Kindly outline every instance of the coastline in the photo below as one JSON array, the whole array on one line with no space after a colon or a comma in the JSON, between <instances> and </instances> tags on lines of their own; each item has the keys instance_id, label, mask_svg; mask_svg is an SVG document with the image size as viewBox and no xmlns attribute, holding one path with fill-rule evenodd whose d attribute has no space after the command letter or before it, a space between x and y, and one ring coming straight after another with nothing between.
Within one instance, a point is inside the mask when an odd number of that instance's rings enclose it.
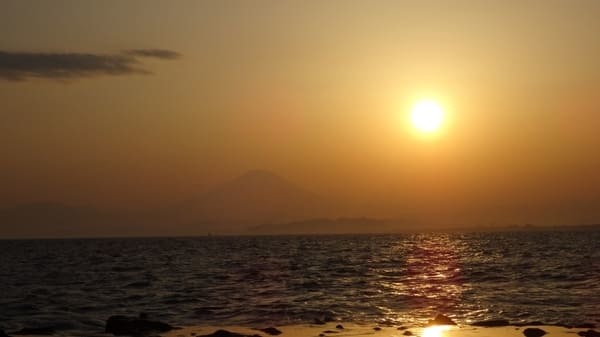
<instances>
[{"instance_id":1,"label":"coastline","mask_svg":"<svg viewBox=\"0 0 600 337\"><path fill-rule=\"evenodd\" d=\"M524 333L527 329L542 330L546 335L559 336L586 336L591 337L595 331L588 335L589 328L573 328L551 325L527 325L521 326L511 325L496 327L482 327L470 325L437 325L422 327L403 326L395 327L364 324L332 322L321 325L297 325L277 326L276 329L281 333L273 334L260 331L266 327L258 328L253 328L238 326L188 326L162 334L161 337L201 337L205 336L218 337L267 336L276 335L283 337L394 337L414 336L423 337L514 337L528 336Z\"/></svg>"},{"instance_id":2,"label":"coastline","mask_svg":"<svg viewBox=\"0 0 600 337\"><path fill-rule=\"evenodd\" d=\"M589 323L571 326L538 322L511 323L503 319L482 321L466 324L457 324L449 317L439 314L426 324L388 325L379 325L375 323L364 323L315 320L311 325L307 323L271 326L265 325L234 325L230 324L216 325L207 324L201 325L175 326L164 322L149 320L144 314L139 317L123 316L113 316L107 320L104 331L92 334L69 333L63 334L50 328L25 328L11 333L0 329L0 337L21 336L59 336L63 337L88 336L101 337L120 336L143 337L266 337L274 336L289 337L506 337L541 337L547 335L568 337L600 337L600 333L595 324Z\"/></svg>"}]
</instances>

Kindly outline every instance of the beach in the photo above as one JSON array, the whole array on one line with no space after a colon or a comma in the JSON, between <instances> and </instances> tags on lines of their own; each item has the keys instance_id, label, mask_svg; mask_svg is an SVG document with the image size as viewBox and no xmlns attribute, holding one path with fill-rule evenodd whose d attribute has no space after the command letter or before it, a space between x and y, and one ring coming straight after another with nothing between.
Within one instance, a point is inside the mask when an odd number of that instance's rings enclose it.
<instances>
[{"instance_id":1,"label":"beach","mask_svg":"<svg viewBox=\"0 0 600 337\"><path fill-rule=\"evenodd\" d=\"M178 327L164 322L151 320L143 316L137 317L113 316L107 320L104 332L93 336L174 337L266 337L271 336L294 337L452 337L541 337L546 335L555 336L563 336L600 337L600 333L595 329L595 324L587 323L576 326L549 325L541 322L518 323L512 324L505 320L492 320L477 322L467 325L456 324L450 317L439 314L425 325L401 325L397 326L347 322L324 322L317 319L313 324L298 324L278 326L257 325L251 326L229 325L202 325ZM19 331L8 333L0 329L0 337L19 336L38 336L43 335L77 336L77 334L59 334L50 328L25 328Z\"/></svg>"},{"instance_id":2,"label":"beach","mask_svg":"<svg viewBox=\"0 0 600 337\"><path fill-rule=\"evenodd\" d=\"M339 323L335 322L323 325L295 325L276 327L281 332L280 337L317 337L322 336L333 337L401 337L408 336L431 337L518 337L525 336L524 331L529 328L542 330L551 336L578 336L578 333L586 333L590 330L586 328L571 328L545 325L539 326L514 326L492 327L458 326L450 326L444 325L424 327L384 327L376 325L363 325L352 323ZM169 332L161 336L167 337L211 336L220 337L240 337L233 334L229 336L222 331L226 331L246 336L269 336L269 334L254 328L235 326L191 326ZM341 324L343 329L335 328Z\"/></svg>"}]
</instances>

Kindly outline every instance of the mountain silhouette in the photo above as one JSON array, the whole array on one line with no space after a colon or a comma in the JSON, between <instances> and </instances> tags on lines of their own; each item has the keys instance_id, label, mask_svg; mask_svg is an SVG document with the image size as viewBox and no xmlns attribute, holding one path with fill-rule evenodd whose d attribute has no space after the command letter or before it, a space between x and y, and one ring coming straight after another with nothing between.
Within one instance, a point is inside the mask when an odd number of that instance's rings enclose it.
<instances>
[{"instance_id":1,"label":"mountain silhouette","mask_svg":"<svg viewBox=\"0 0 600 337\"><path fill-rule=\"evenodd\" d=\"M7 237L28 237L34 235L40 237L65 237L100 236L111 235L121 222L120 217L109 212L96 209L88 206L70 205L54 202L38 202L18 205L14 207L0 210L0 236Z\"/></svg>"},{"instance_id":2,"label":"mountain silhouette","mask_svg":"<svg viewBox=\"0 0 600 337\"><path fill-rule=\"evenodd\" d=\"M287 223L270 223L249 227L247 233L250 234L266 235L289 234L301 235L320 234L333 234L390 233L398 232L400 221L395 219L395 221L363 217L348 217L346 218L320 218L289 222Z\"/></svg>"},{"instance_id":3,"label":"mountain silhouette","mask_svg":"<svg viewBox=\"0 0 600 337\"><path fill-rule=\"evenodd\" d=\"M282 177L272 172L264 170L251 170L231 180L218 185L186 203L182 210L183 222L202 224L218 231L239 231L250 225L279 222L295 221L327 215L330 208L330 202L314 193L302 188Z\"/></svg>"},{"instance_id":4,"label":"mountain silhouette","mask_svg":"<svg viewBox=\"0 0 600 337\"><path fill-rule=\"evenodd\" d=\"M263 170L251 170L239 176L215 186L182 203L162 208L137 211L119 211L94 208L90 206L72 205L54 202L43 202L18 205L14 207L0 210L0 237L85 237L108 236L177 236L214 234L235 234L246 233L249 227L265 224L286 223L331 216L335 211L334 203L329 200L302 188L275 173Z\"/></svg>"}]
</instances>

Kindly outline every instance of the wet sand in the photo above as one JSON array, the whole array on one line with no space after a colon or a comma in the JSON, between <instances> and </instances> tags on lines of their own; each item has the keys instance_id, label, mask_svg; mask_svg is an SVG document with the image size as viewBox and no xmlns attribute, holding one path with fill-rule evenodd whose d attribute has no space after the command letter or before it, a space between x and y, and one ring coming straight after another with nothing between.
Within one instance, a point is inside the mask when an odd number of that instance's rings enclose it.
<instances>
[{"instance_id":1,"label":"wet sand","mask_svg":"<svg viewBox=\"0 0 600 337\"><path fill-rule=\"evenodd\" d=\"M407 336L434 337L524 337L524 331L528 328L540 329L546 332L546 336L553 336L578 337L578 333L589 329L573 329L557 326L528 326L518 327L514 326L494 327L452 326L412 327L378 327L374 325L362 325L351 323L340 323L336 322L323 325L301 325L277 326L276 328L281 331L280 337L356 337L360 336L371 337L403 337ZM161 336L166 337L197 337L210 335L219 330L225 330L230 332L248 336L258 335L267 337L271 335L257 329L237 326L193 326L171 331ZM214 337L229 337L222 333ZM336 328L337 325L342 325L343 329Z\"/></svg>"}]
</instances>

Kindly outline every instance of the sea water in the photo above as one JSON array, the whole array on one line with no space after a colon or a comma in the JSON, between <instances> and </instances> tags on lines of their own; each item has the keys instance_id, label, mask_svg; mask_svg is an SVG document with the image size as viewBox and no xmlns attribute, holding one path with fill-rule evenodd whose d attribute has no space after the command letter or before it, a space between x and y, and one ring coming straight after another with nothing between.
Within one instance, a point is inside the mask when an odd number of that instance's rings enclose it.
<instances>
[{"instance_id":1,"label":"sea water","mask_svg":"<svg viewBox=\"0 0 600 337\"><path fill-rule=\"evenodd\" d=\"M52 327L60 333L96 334L102 332L107 318L114 314L137 315L144 312L149 317L176 325L227 324L255 326L309 323L316 319L397 325L420 324L441 312L464 324L489 319L501 318L516 322L536 321L567 324L600 323L600 231L549 232L441 233L398 235L268 236L173 238L36 240L0 240L0 327L9 332L25 327Z\"/></svg>"}]
</instances>

